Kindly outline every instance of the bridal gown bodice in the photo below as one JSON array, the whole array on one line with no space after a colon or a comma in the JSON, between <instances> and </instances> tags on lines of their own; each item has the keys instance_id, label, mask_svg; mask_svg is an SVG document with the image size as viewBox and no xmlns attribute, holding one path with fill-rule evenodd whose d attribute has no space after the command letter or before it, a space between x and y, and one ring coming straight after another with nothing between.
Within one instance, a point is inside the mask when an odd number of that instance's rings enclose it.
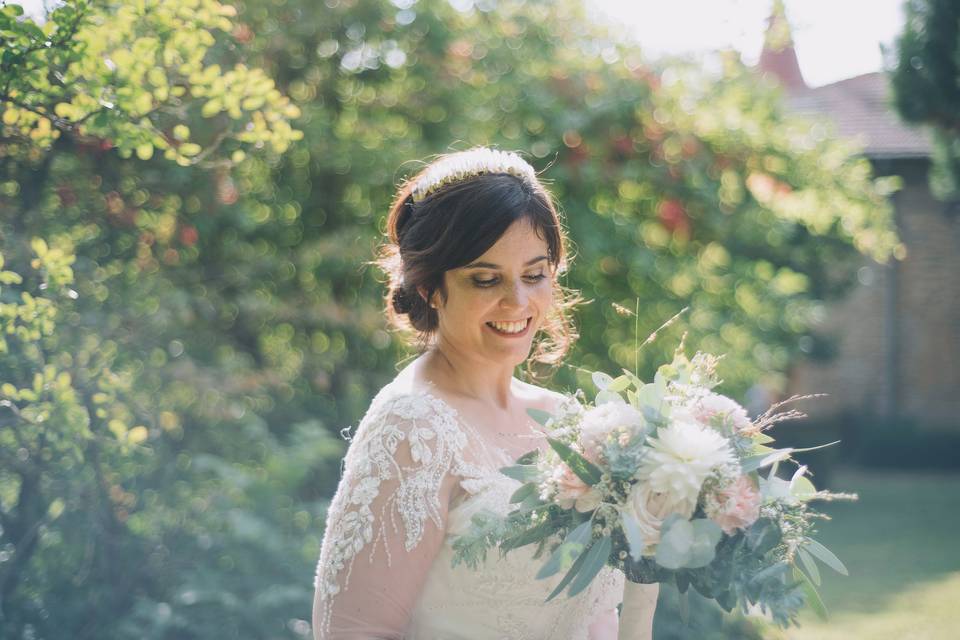
<instances>
[{"instance_id":1,"label":"bridal gown bodice","mask_svg":"<svg viewBox=\"0 0 960 640\"><path fill-rule=\"evenodd\" d=\"M508 499L521 484L498 471L519 456L493 444L465 422L453 407L426 389L413 390L401 374L376 395L352 439L344 460L343 475L329 510L315 581L314 632L318 638L348 638L381 637L437 640L524 639L587 639L590 622L602 614L612 615L622 596L623 574L606 566L587 589L571 598L564 593L544 602L563 575L538 580L534 577L547 556L532 558L536 544L515 549L503 556L494 548L477 568L452 563L454 538L470 529L471 517L483 509L506 515L512 508Z\"/></svg>"}]
</instances>

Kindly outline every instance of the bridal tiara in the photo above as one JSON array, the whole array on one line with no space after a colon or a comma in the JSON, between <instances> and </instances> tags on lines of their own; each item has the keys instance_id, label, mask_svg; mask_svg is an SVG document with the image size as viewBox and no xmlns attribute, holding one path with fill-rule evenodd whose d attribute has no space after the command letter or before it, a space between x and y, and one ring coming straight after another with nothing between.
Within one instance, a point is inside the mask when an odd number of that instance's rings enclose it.
<instances>
[{"instance_id":1,"label":"bridal tiara","mask_svg":"<svg viewBox=\"0 0 960 640\"><path fill-rule=\"evenodd\" d=\"M515 153L482 147L476 147L468 150L447 155L433 164L417 182L412 191L412 198L415 203L419 203L431 194L445 186L464 179L482 174L507 173L522 179L531 184L536 183L536 174L532 166Z\"/></svg>"}]
</instances>

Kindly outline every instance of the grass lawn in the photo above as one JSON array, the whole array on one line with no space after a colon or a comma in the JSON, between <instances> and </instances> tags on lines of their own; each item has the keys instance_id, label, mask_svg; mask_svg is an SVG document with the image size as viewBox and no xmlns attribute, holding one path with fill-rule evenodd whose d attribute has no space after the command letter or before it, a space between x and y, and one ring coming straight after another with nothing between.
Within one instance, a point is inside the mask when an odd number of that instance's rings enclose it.
<instances>
[{"instance_id":1,"label":"grass lawn","mask_svg":"<svg viewBox=\"0 0 960 640\"><path fill-rule=\"evenodd\" d=\"M820 509L836 519L820 523L817 538L838 555L851 573L846 578L821 565L823 583L820 591L830 613L829 621L821 621L814 614L805 612L801 619L803 627L770 635L791 640L869 639L874 640L960 639L960 474L887 471L843 470L835 474L829 488L836 491L851 491L860 494L859 502L819 503Z\"/></svg>"}]
</instances>

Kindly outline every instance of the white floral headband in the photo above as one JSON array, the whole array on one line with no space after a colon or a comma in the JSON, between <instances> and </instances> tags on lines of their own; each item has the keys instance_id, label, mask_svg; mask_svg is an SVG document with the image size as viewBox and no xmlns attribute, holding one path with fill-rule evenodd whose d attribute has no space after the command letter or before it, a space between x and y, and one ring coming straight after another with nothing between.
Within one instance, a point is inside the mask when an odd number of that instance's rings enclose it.
<instances>
[{"instance_id":1,"label":"white floral headband","mask_svg":"<svg viewBox=\"0 0 960 640\"><path fill-rule=\"evenodd\" d=\"M444 186L477 175L495 173L507 173L518 177L532 184L536 181L536 174L532 166L514 152L508 152L482 147L477 147L446 156L431 166L412 189L412 200L418 203Z\"/></svg>"}]
</instances>

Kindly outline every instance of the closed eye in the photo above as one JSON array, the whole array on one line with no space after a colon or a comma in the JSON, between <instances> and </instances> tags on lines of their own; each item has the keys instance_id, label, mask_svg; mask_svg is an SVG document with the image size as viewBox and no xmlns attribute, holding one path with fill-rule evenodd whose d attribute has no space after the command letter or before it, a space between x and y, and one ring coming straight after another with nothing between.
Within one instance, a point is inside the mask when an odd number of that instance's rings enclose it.
<instances>
[{"instance_id":1,"label":"closed eye","mask_svg":"<svg viewBox=\"0 0 960 640\"><path fill-rule=\"evenodd\" d=\"M495 278L484 280L474 278L473 281L477 286L484 287L492 286L499 282L499 278ZM529 282L537 282L547 277L546 275L541 273L532 275L524 276Z\"/></svg>"}]
</instances>

